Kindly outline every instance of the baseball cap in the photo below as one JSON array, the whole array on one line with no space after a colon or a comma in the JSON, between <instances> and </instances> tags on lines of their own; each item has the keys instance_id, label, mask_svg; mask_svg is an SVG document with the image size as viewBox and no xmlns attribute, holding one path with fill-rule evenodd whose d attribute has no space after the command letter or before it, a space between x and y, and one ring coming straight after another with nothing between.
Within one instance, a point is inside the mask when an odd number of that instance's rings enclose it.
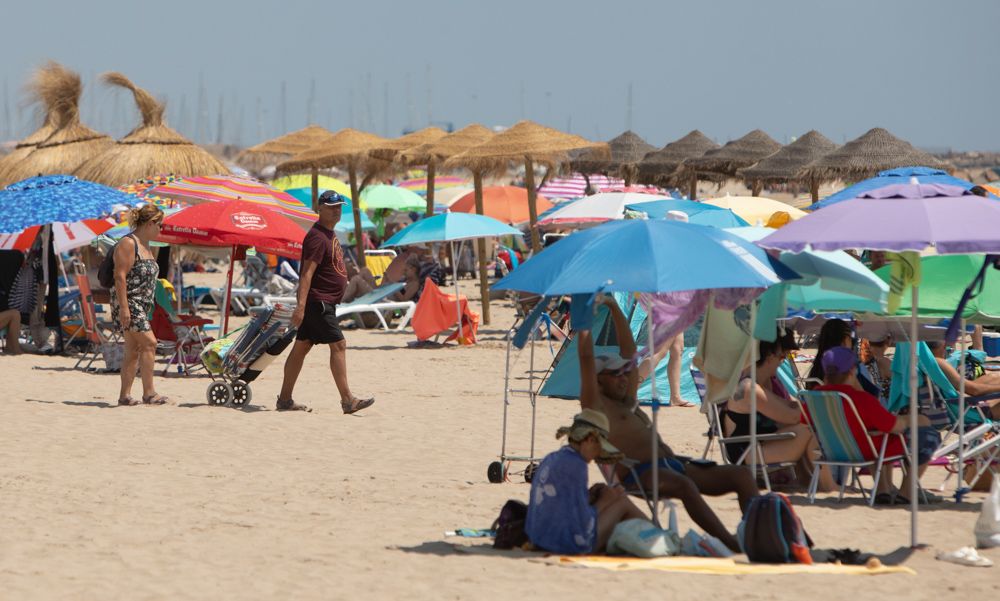
<instances>
[{"instance_id":1,"label":"baseball cap","mask_svg":"<svg viewBox=\"0 0 1000 601\"><path fill-rule=\"evenodd\" d=\"M335 206L347 204L347 200L340 194L332 190L327 190L320 195L318 199L318 204L326 206Z\"/></svg>"},{"instance_id":2,"label":"baseball cap","mask_svg":"<svg viewBox=\"0 0 1000 601\"><path fill-rule=\"evenodd\" d=\"M585 409L580 413L574 416L573 423L569 426L564 426L557 431L556 437L560 438L568 435L571 441L580 441L591 433L596 434L602 449L602 453L596 460L603 463L613 463L621 460L624 456L619 450L608 441L609 433L609 421L605 414L593 409Z\"/></svg>"},{"instance_id":3,"label":"baseball cap","mask_svg":"<svg viewBox=\"0 0 1000 601\"><path fill-rule=\"evenodd\" d=\"M824 372L835 372L841 374L846 374L857 365L857 357L852 350L845 347L838 346L830 349L823 353L821 361Z\"/></svg>"},{"instance_id":4,"label":"baseball cap","mask_svg":"<svg viewBox=\"0 0 1000 601\"><path fill-rule=\"evenodd\" d=\"M603 354L595 357L595 371L599 374L606 371L616 372L621 371L629 371L633 365L632 361L625 359L619 355L615 354Z\"/></svg>"}]
</instances>

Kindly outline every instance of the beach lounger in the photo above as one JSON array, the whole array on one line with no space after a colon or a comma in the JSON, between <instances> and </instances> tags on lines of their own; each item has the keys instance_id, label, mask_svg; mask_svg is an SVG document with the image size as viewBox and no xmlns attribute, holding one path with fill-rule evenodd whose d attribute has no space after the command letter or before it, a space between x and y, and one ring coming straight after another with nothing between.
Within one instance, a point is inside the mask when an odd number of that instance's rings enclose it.
<instances>
[{"instance_id":1,"label":"beach lounger","mask_svg":"<svg viewBox=\"0 0 1000 601\"><path fill-rule=\"evenodd\" d=\"M907 467L906 439L900 434L883 434L878 449L873 441L871 431L860 428L865 437L859 441L852 432L851 424L863 424L852 399L845 394L833 391L814 391L804 390L799 393L803 413L815 436L821 451L821 458L813 462L817 468L813 473L808 492L809 503L814 503L819 480L819 466L843 467L849 469L851 474L850 482L859 488L869 506L873 506L884 462L889 461L899 461L905 471ZM891 437L898 437L904 450L903 454L886 456L887 443ZM874 481L870 493L860 484L859 471L865 468L872 472ZM838 501L843 499L848 480L844 477L840 486Z\"/></svg>"},{"instance_id":2,"label":"beach lounger","mask_svg":"<svg viewBox=\"0 0 1000 601\"><path fill-rule=\"evenodd\" d=\"M392 311L401 311L402 315L395 329L402 330L408 325L416 310L417 304L411 301L387 301L386 298L404 287L404 283L393 283L377 288L366 294L358 297L349 303L337 304L336 317L343 317L355 314L372 313L376 316L383 330L389 330L388 322L385 318L385 313ZM297 297L263 296L263 307L272 307L279 303L293 306L297 305ZM250 312L256 312L261 309L253 308Z\"/></svg>"}]
</instances>

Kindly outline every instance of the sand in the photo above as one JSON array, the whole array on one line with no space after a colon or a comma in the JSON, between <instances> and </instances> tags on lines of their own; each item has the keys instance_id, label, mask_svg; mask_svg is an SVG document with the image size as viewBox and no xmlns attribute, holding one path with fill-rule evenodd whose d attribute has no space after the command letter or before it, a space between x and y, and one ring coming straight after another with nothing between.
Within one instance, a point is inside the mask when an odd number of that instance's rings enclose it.
<instances>
[{"instance_id":1,"label":"sand","mask_svg":"<svg viewBox=\"0 0 1000 601\"><path fill-rule=\"evenodd\" d=\"M956 592L970 598L996 597L1000 584L996 569L963 568L933 560L936 553L972 543L972 529L983 495L974 493L962 504L947 503L921 514L921 539L933 547L913 552L905 562L918 576L713 576L569 568L486 552L460 552L442 534L457 527L488 527L506 498L527 499L529 487L519 475L503 485L487 483L486 467L499 454L504 363L504 329L514 321L512 307L494 305L494 325L480 330L481 343L473 348L407 349L413 332L348 331L350 380L357 392L377 394L377 405L357 416L342 415L323 351L317 350L308 358L295 398L316 408L313 414L280 414L272 410L281 379L281 360L253 383L255 411L242 412L205 404L206 377L173 377L159 380L159 388L175 402L165 407L114 408L119 377L73 372L73 358L0 355L4 387L0 408L0 599L19 599L494 599L584 597L698 599L727 597L837 599L905 595L913 599L939 599ZM801 493L791 494L803 521L819 547L852 547L885 554L907 547L910 520L905 508L868 509L854 496L841 504L825 499L810 507ZM696 409L670 408L662 412L661 432L679 453L701 454L705 421ZM558 448L552 433L577 411L576 403L542 398L538 408L538 454ZM527 451L530 417L526 401L517 400L511 408L511 451ZM740 516L734 495L710 500L726 524L735 529ZM1000 564L1000 550L983 552ZM692 525L682 512L681 528Z\"/></svg>"}]
</instances>

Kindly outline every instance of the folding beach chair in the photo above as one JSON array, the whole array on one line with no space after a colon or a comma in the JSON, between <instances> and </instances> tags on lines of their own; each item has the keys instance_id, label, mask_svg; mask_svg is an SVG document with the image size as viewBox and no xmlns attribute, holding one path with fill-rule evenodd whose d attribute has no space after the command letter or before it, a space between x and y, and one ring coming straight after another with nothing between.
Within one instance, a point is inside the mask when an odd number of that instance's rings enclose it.
<instances>
[{"instance_id":1,"label":"folding beach chair","mask_svg":"<svg viewBox=\"0 0 1000 601\"><path fill-rule=\"evenodd\" d=\"M193 370L203 367L199 355L211 338L205 336L203 328L212 323L212 320L194 315L179 315L176 311L173 296L164 284L165 280L161 279L156 282L155 303L151 325L160 350L164 351L167 356L166 365L163 370L164 377L169 370L170 365L177 364L179 370L187 376Z\"/></svg>"},{"instance_id":2,"label":"folding beach chair","mask_svg":"<svg viewBox=\"0 0 1000 601\"><path fill-rule=\"evenodd\" d=\"M810 503L814 502L819 480L819 468L824 465L850 468L851 484L858 487L869 506L873 506L884 463L888 461L900 461L904 471L908 469L906 459L906 441L901 434L881 434L881 443L877 449L870 432L865 429L853 401L848 395L833 391L814 391L804 390L799 392L803 413L812 430L821 450L822 457L814 462L817 468L813 473L808 492ZM859 470L865 468L873 473L873 484L870 492L866 492L859 479ZM903 449L903 454L885 455L889 437L898 437ZM844 477L840 486L838 501L842 501L848 480ZM862 440L856 439L851 427L854 423L864 435Z\"/></svg>"},{"instance_id":3,"label":"folding beach chair","mask_svg":"<svg viewBox=\"0 0 1000 601\"><path fill-rule=\"evenodd\" d=\"M750 436L725 436L721 417L726 403L712 403L706 402L705 397L707 387L704 375L697 369L692 367L690 371L701 401L702 412L706 414L709 426L708 430L705 435L708 439L703 453L702 459L707 459L713 446L717 443L723 463L729 465L747 465L750 455ZM785 462L765 463L763 452L763 444L769 441L795 439L795 433L791 432L782 433L759 433L756 437L757 470L763 481L767 490L771 492L770 473L795 467L795 462ZM736 461L731 461L726 449L725 444L747 444L747 447Z\"/></svg>"},{"instance_id":4,"label":"folding beach chair","mask_svg":"<svg viewBox=\"0 0 1000 601\"><path fill-rule=\"evenodd\" d=\"M397 255L396 251L389 249L382 249L378 250L365 250L365 260L366 266L375 278L376 285L381 285L383 282L383 275L391 262Z\"/></svg>"},{"instance_id":5,"label":"folding beach chair","mask_svg":"<svg viewBox=\"0 0 1000 601\"><path fill-rule=\"evenodd\" d=\"M123 349L121 335L113 330L111 325L98 320L96 308L89 282L86 274L78 273L76 277L78 289L80 294L81 327L85 338L89 344L89 348L82 354L73 368L78 369L86 361L84 370L90 371L94 362L103 356L106 363L106 369L110 371L118 370L123 356Z\"/></svg>"},{"instance_id":6,"label":"folding beach chair","mask_svg":"<svg viewBox=\"0 0 1000 601\"><path fill-rule=\"evenodd\" d=\"M638 462L634 460L626 458L615 464L597 464L598 469L609 486L621 486L629 496L642 499L653 517L658 518L662 510L669 507L669 499L660 495L656 508L653 503L652 491L647 491L641 482L636 469ZM629 470L631 477L632 486L625 486L618 476L615 465L621 465ZM657 523L663 523L656 519Z\"/></svg>"}]
</instances>

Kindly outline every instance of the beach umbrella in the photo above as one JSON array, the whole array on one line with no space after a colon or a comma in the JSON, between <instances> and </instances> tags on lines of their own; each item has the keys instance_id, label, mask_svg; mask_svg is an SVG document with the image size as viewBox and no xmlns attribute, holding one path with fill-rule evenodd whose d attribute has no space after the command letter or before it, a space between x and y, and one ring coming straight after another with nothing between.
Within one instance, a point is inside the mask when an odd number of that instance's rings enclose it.
<instances>
[{"instance_id":1,"label":"beach umbrella","mask_svg":"<svg viewBox=\"0 0 1000 601\"><path fill-rule=\"evenodd\" d=\"M162 208L183 207L188 205L175 200L154 195L149 192L160 185L175 181L179 178L173 175L159 175L141 179L129 184L118 187L118 190L135 197L136 201L143 203L152 203Z\"/></svg>"},{"instance_id":2,"label":"beach umbrella","mask_svg":"<svg viewBox=\"0 0 1000 601\"><path fill-rule=\"evenodd\" d=\"M441 204L446 204L440 196L444 190L456 188L465 188L471 190L471 182L464 178L457 176L435 176L434 178L424 177L407 179L396 183L398 187L405 188L423 196L426 198L428 185L432 186L435 195L434 202Z\"/></svg>"},{"instance_id":3,"label":"beach umbrella","mask_svg":"<svg viewBox=\"0 0 1000 601\"><path fill-rule=\"evenodd\" d=\"M12 151L0 157L0 188L17 180L10 180L6 174L9 169L27 156L41 143L50 137L55 131L61 118L61 112L66 109L58 101L58 97L54 97L50 88L39 85L41 82L38 76L45 67L43 67L29 83L27 89L31 102L40 104L44 112L44 119L42 125L35 131L17 143Z\"/></svg>"},{"instance_id":4,"label":"beach umbrella","mask_svg":"<svg viewBox=\"0 0 1000 601\"><path fill-rule=\"evenodd\" d=\"M731 210L704 203L680 199L669 199L667 200L657 200L635 205L627 205L625 209L645 213L650 219L663 219L668 217L668 213L672 211L679 211L685 213L688 217L688 222L697 224L723 228L735 228L750 225Z\"/></svg>"},{"instance_id":5,"label":"beach umbrella","mask_svg":"<svg viewBox=\"0 0 1000 601\"><path fill-rule=\"evenodd\" d=\"M327 140L333 136L332 132L323 127L316 125L309 125L304 128L255 145L241 151L235 159L236 163L254 172L259 173L265 168L274 165ZM307 187L308 183L304 186L292 185L288 187ZM331 185L326 185L327 189L332 189Z\"/></svg>"},{"instance_id":6,"label":"beach umbrella","mask_svg":"<svg viewBox=\"0 0 1000 601\"><path fill-rule=\"evenodd\" d=\"M539 226L574 226L591 225L611 220L622 219L627 206L633 205L641 205L658 201L670 200L670 197L645 194L610 192L606 192L583 197L571 203L564 203L539 222ZM642 210L638 206L635 210Z\"/></svg>"},{"instance_id":7,"label":"beach umbrella","mask_svg":"<svg viewBox=\"0 0 1000 601\"><path fill-rule=\"evenodd\" d=\"M508 224L516 224L525 222L529 220L528 194L526 189L512 186L491 186L483 188L482 193L483 214ZM475 191L468 193L449 206L453 212L476 213ZM537 196L537 206L538 210L545 211L555 206L544 196Z\"/></svg>"},{"instance_id":8,"label":"beach umbrella","mask_svg":"<svg viewBox=\"0 0 1000 601\"><path fill-rule=\"evenodd\" d=\"M788 214L790 219L795 220L803 217L807 214L803 211L783 202L764 197L754 196L749 197L739 196L727 196L718 198L705 200L706 204L729 209L751 224L765 225L775 213L783 212Z\"/></svg>"},{"instance_id":9,"label":"beach umbrella","mask_svg":"<svg viewBox=\"0 0 1000 601\"><path fill-rule=\"evenodd\" d=\"M739 169L736 173L743 177L748 186L754 186L756 182L768 184L804 181L808 183L813 202L818 201L819 182L813 178L799 180L799 171L809 163L837 149L837 145L815 130L810 131L752 166Z\"/></svg>"},{"instance_id":10,"label":"beach umbrella","mask_svg":"<svg viewBox=\"0 0 1000 601\"><path fill-rule=\"evenodd\" d=\"M949 175L946 171L936 168L921 166L907 166L879 172L876 176L858 182L839 191L808 207L809 210L817 210L845 200L856 198L865 192L889 185L911 183L915 177L917 183L926 184L936 183L957 186L967 189L972 188L975 184Z\"/></svg>"},{"instance_id":11,"label":"beach umbrella","mask_svg":"<svg viewBox=\"0 0 1000 601\"><path fill-rule=\"evenodd\" d=\"M577 199L589 194L597 193L625 187L624 180L598 174L586 175L575 173L568 176L549 178L539 187L538 193L550 199Z\"/></svg>"},{"instance_id":12,"label":"beach umbrella","mask_svg":"<svg viewBox=\"0 0 1000 601\"><path fill-rule=\"evenodd\" d=\"M443 130L432 126L415 131L394 139L385 139L369 151L370 156L386 161L393 161L400 152L426 144L434 143L449 134Z\"/></svg>"},{"instance_id":13,"label":"beach umbrella","mask_svg":"<svg viewBox=\"0 0 1000 601\"><path fill-rule=\"evenodd\" d=\"M815 181L819 182L837 180L855 182L873 177L880 172L891 169L921 165L941 169L947 168L947 164L914 147L910 143L896 137L885 129L873 128L861 136L844 144L839 148L811 162L800 170L799 178L805 181Z\"/></svg>"},{"instance_id":14,"label":"beach umbrella","mask_svg":"<svg viewBox=\"0 0 1000 601\"><path fill-rule=\"evenodd\" d=\"M610 156L601 156L605 153L595 153L591 151L585 151L577 158L570 161L570 167L575 171L585 175L598 174L609 176L613 175L623 178L625 186L629 186L636 180L637 170L637 165L647 154L657 149L649 144L634 132L628 130L607 142Z\"/></svg>"},{"instance_id":15,"label":"beach umbrella","mask_svg":"<svg viewBox=\"0 0 1000 601\"><path fill-rule=\"evenodd\" d=\"M239 200L264 206L296 220L302 225L309 227L318 219L318 215L297 199L285 192L254 179L229 175L215 175L181 178L161 184L149 191L154 195L193 205L209 202L219 202L233 200Z\"/></svg>"},{"instance_id":16,"label":"beach umbrella","mask_svg":"<svg viewBox=\"0 0 1000 601\"><path fill-rule=\"evenodd\" d=\"M264 205L240 200L230 200L200 204L183 209L165 218L158 241L170 244L225 247L232 247L227 278L227 289L224 306L223 336L227 335L234 262L238 249L252 246L266 253L292 258L300 257L305 232L299 225L286 216Z\"/></svg>"},{"instance_id":17,"label":"beach umbrella","mask_svg":"<svg viewBox=\"0 0 1000 601\"><path fill-rule=\"evenodd\" d=\"M705 152L702 156L685 160L681 167L682 173L691 179L693 188L698 178L709 176L719 176L725 179L736 177L739 169L751 166L778 151L782 146L761 130L756 129L736 140L730 141L720 148ZM763 184L757 179L753 184L752 196L759 196Z\"/></svg>"},{"instance_id":18,"label":"beach umbrella","mask_svg":"<svg viewBox=\"0 0 1000 601\"><path fill-rule=\"evenodd\" d=\"M72 223L87 219L102 218L135 204L135 198L112 188L66 175L55 175L30 178L11 185L0 191L0 233L14 233L36 225L47 225L53 223Z\"/></svg>"},{"instance_id":19,"label":"beach umbrella","mask_svg":"<svg viewBox=\"0 0 1000 601\"><path fill-rule=\"evenodd\" d=\"M920 260L921 282L917 315L921 318L949 319L953 317L960 302L965 289L976 276L983 265L984 254L957 254L951 255L921 256ZM969 299L961 316L966 322L976 324L996 324L1000 318L1000 270L987 269L984 284L979 294ZM889 283L892 267L887 265L874 272L884 281ZM904 298L901 302L897 315L909 315L912 309L911 302Z\"/></svg>"},{"instance_id":20,"label":"beach umbrella","mask_svg":"<svg viewBox=\"0 0 1000 601\"><path fill-rule=\"evenodd\" d=\"M13 182L40 175L53 175L71 173L87 160L107 150L114 142L109 136L96 132L80 122L79 102L82 91L82 83L79 75L51 61L36 73L36 85L44 90L43 94L53 99L54 106L59 106L57 125L53 134L36 146L32 152L19 161L11 165L5 174L6 182Z\"/></svg>"},{"instance_id":21,"label":"beach umbrella","mask_svg":"<svg viewBox=\"0 0 1000 601\"><path fill-rule=\"evenodd\" d=\"M390 185L369 185L361 194L361 205L364 210L375 210L386 209L396 211L414 211L423 209L425 205L425 200L413 191Z\"/></svg>"},{"instance_id":22,"label":"beach umbrella","mask_svg":"<svg viewBox=\"0 0 1000 601\"><path fill-rule=\"evenodd\" d=\"M683 183L689 183L690 187L688 195L690 199L695 199L697 195L697 179L680 178L679 168L686 160L703 156L707 152L720 148L718 144L708 138L698 130L693 130L679 139L667 144L662 148L647 154L637 165L637 178L640 183L653 184L665 187L683 187ZM720 183L725 180L719 176L711 175L706 178Z\"/></svg>"},{"instance_id":23,"label":"beach umbrella","mask_svg":"<svg viewBox=\"0 0 1000 601\"><path fill-rule=\"evenodd\" d=\"M337 131L333 136L279 164L276 171L280 174L288 174L310 169L316 174L318 170L339 167L348 170L351 199L359 199L361 193L371 180L389 169L391 163L370 157L369 151L383 144L386 140L379 136L348 128ZM354 229L358 267L362 269L365 265L364 242L359 204L355 203L353 208ZM318 175L313 180L313 191L318 190Z\"/></svg>"},{"instance_id":24,"label":"beach umbrella","mask_svg":"<svg viewBox=\"0 0 1000 601\"><path fill-rule=\"evenodd\" d=\"M98 236L113 228L118 224L112 219L87 219L70 223L52 223L53 248L58 254L87 245ZM26 252L30 249L42 227L38 225L26 229L20 232L9 234L0 234L0 250L17 250Z\"/></svg>"},{"instance_id":25,"label":"beach umbrella","mask_svg":"<svg viewBox=\"0 0 1000 601\"><path fill-rule=\"evenodd\" d=\"M401 246L438 242L448 242L452 251L452 256L456 257L454 243L458 241L522 235L520 231L490 217L475 214L461 213L445 213L422 219L399 231L383 244L382 247ZM459 344L464 343L464 335L462 331L461 308L459 297L457 270L457 261L453 259L452 264L455 288L456 312L459 331Z\"/></svg>"},{"instance_id":26,"label":"beach umbrella","mask_svg":"<svg viewBox=\"0 0 1000 601\"><path fill-rule=\"evenodd\" d=\"M313 178L311 174L293 174L276 178L268 182L271 186L280 190L287 191L294 189L307 188L312 192L312 188ZM341 180L328 175L316 174L316 183L318 188L324 190L333 190L347 198L351 198L351 190L349 185ZM308 206L312 205L311 197L307 200L301 200Z\"/></svg>"},{"instance_id":27,"label":"beach umbrella","mask_svg":"<svg viewBox=\"0 0 1000 601\"><path fill-rule=\"evenodd\" d=\"M908 251L919 252L934 248L938 254L1000 253L1000 204L995 200L976 196L960 187L937 184L912 183L888 186L866 192L856 199L838 203L794 222L761 240L759 244L767 248L800 252L810 247L821 250L858 249L862 248L900 252ZM910 344L910 441L917 440L918 390L916 344ZM917 477L913 477L909 493L911 504L911 545L918 545L917 519L918 505ZM914 283L912 287L910 340L916 342L920 286ZM910 447L910 468L915 476L918 464L916 444ZM964 415L964 393L960 398L959 415ZM960 437L964 436L964 420L959 420Z\"/></svg>"},{"instance_id":28,"label":"beach umbrella","mask_svg":"<svg viewBox=\"0 0 1000 601\"><path fill-rule=\"evenodd\" d=\"M436 200L436 204L446 207L450 207L455 202L469 193L474 191L474 189L470 187L454 187L452 188L447 188L437 191L435 195Z\"/></svg>"},{"instance_id":29,"label":"beach umbrella","mask_svg":"<svg viewBox=\"0 0 1000 601\"><path fill-rule=\"evenodd\" d=\"M396 161L404 166L421 165L426 166L427 174L425 187L426 209L425 214L429 216L433 213L433 204L439 201L435 198L436 190L436 170L438 163L492 138L493 132L479 124L472 124L436 140L406 149L396 156Z\"/></svg>"},{"instance_id":30,"label":"beach umbrella","mask_svg":"<svg viewBox=\"0 0 1000 601\"><path fill-rule=\"evenodd\" d=\"M131 91L142 117L142 124L102 153L84 162L73 174L79 178L111 186L120 186L154 175L168 173L181 177L186 177L227 173L228 169L219 160L165 124L163 117L165 106L145 90L136 86L122 74L112 72L104 75L103 80L110 85L123 87Z\"/></svg>"},{"instance_id":31,"label":"beach umbrella","mask_svg":"<svg viewBox=\"0 0 1000 601\"><path fill-rule=\"evenodd\" d=\"M353 231L353 202L346 196L344 196L346 204L343 209L341 218L334 227L335 231L347 234ZM308 210L312 199L312 189L307 187L305 188L293 188L284 191L298 201L303 209ZM374 230L376 226L366 213L362 211L361 216L362 229L366 231ZM328 190L319 188L319 195Z\"/></svg>"}]
</instances>

